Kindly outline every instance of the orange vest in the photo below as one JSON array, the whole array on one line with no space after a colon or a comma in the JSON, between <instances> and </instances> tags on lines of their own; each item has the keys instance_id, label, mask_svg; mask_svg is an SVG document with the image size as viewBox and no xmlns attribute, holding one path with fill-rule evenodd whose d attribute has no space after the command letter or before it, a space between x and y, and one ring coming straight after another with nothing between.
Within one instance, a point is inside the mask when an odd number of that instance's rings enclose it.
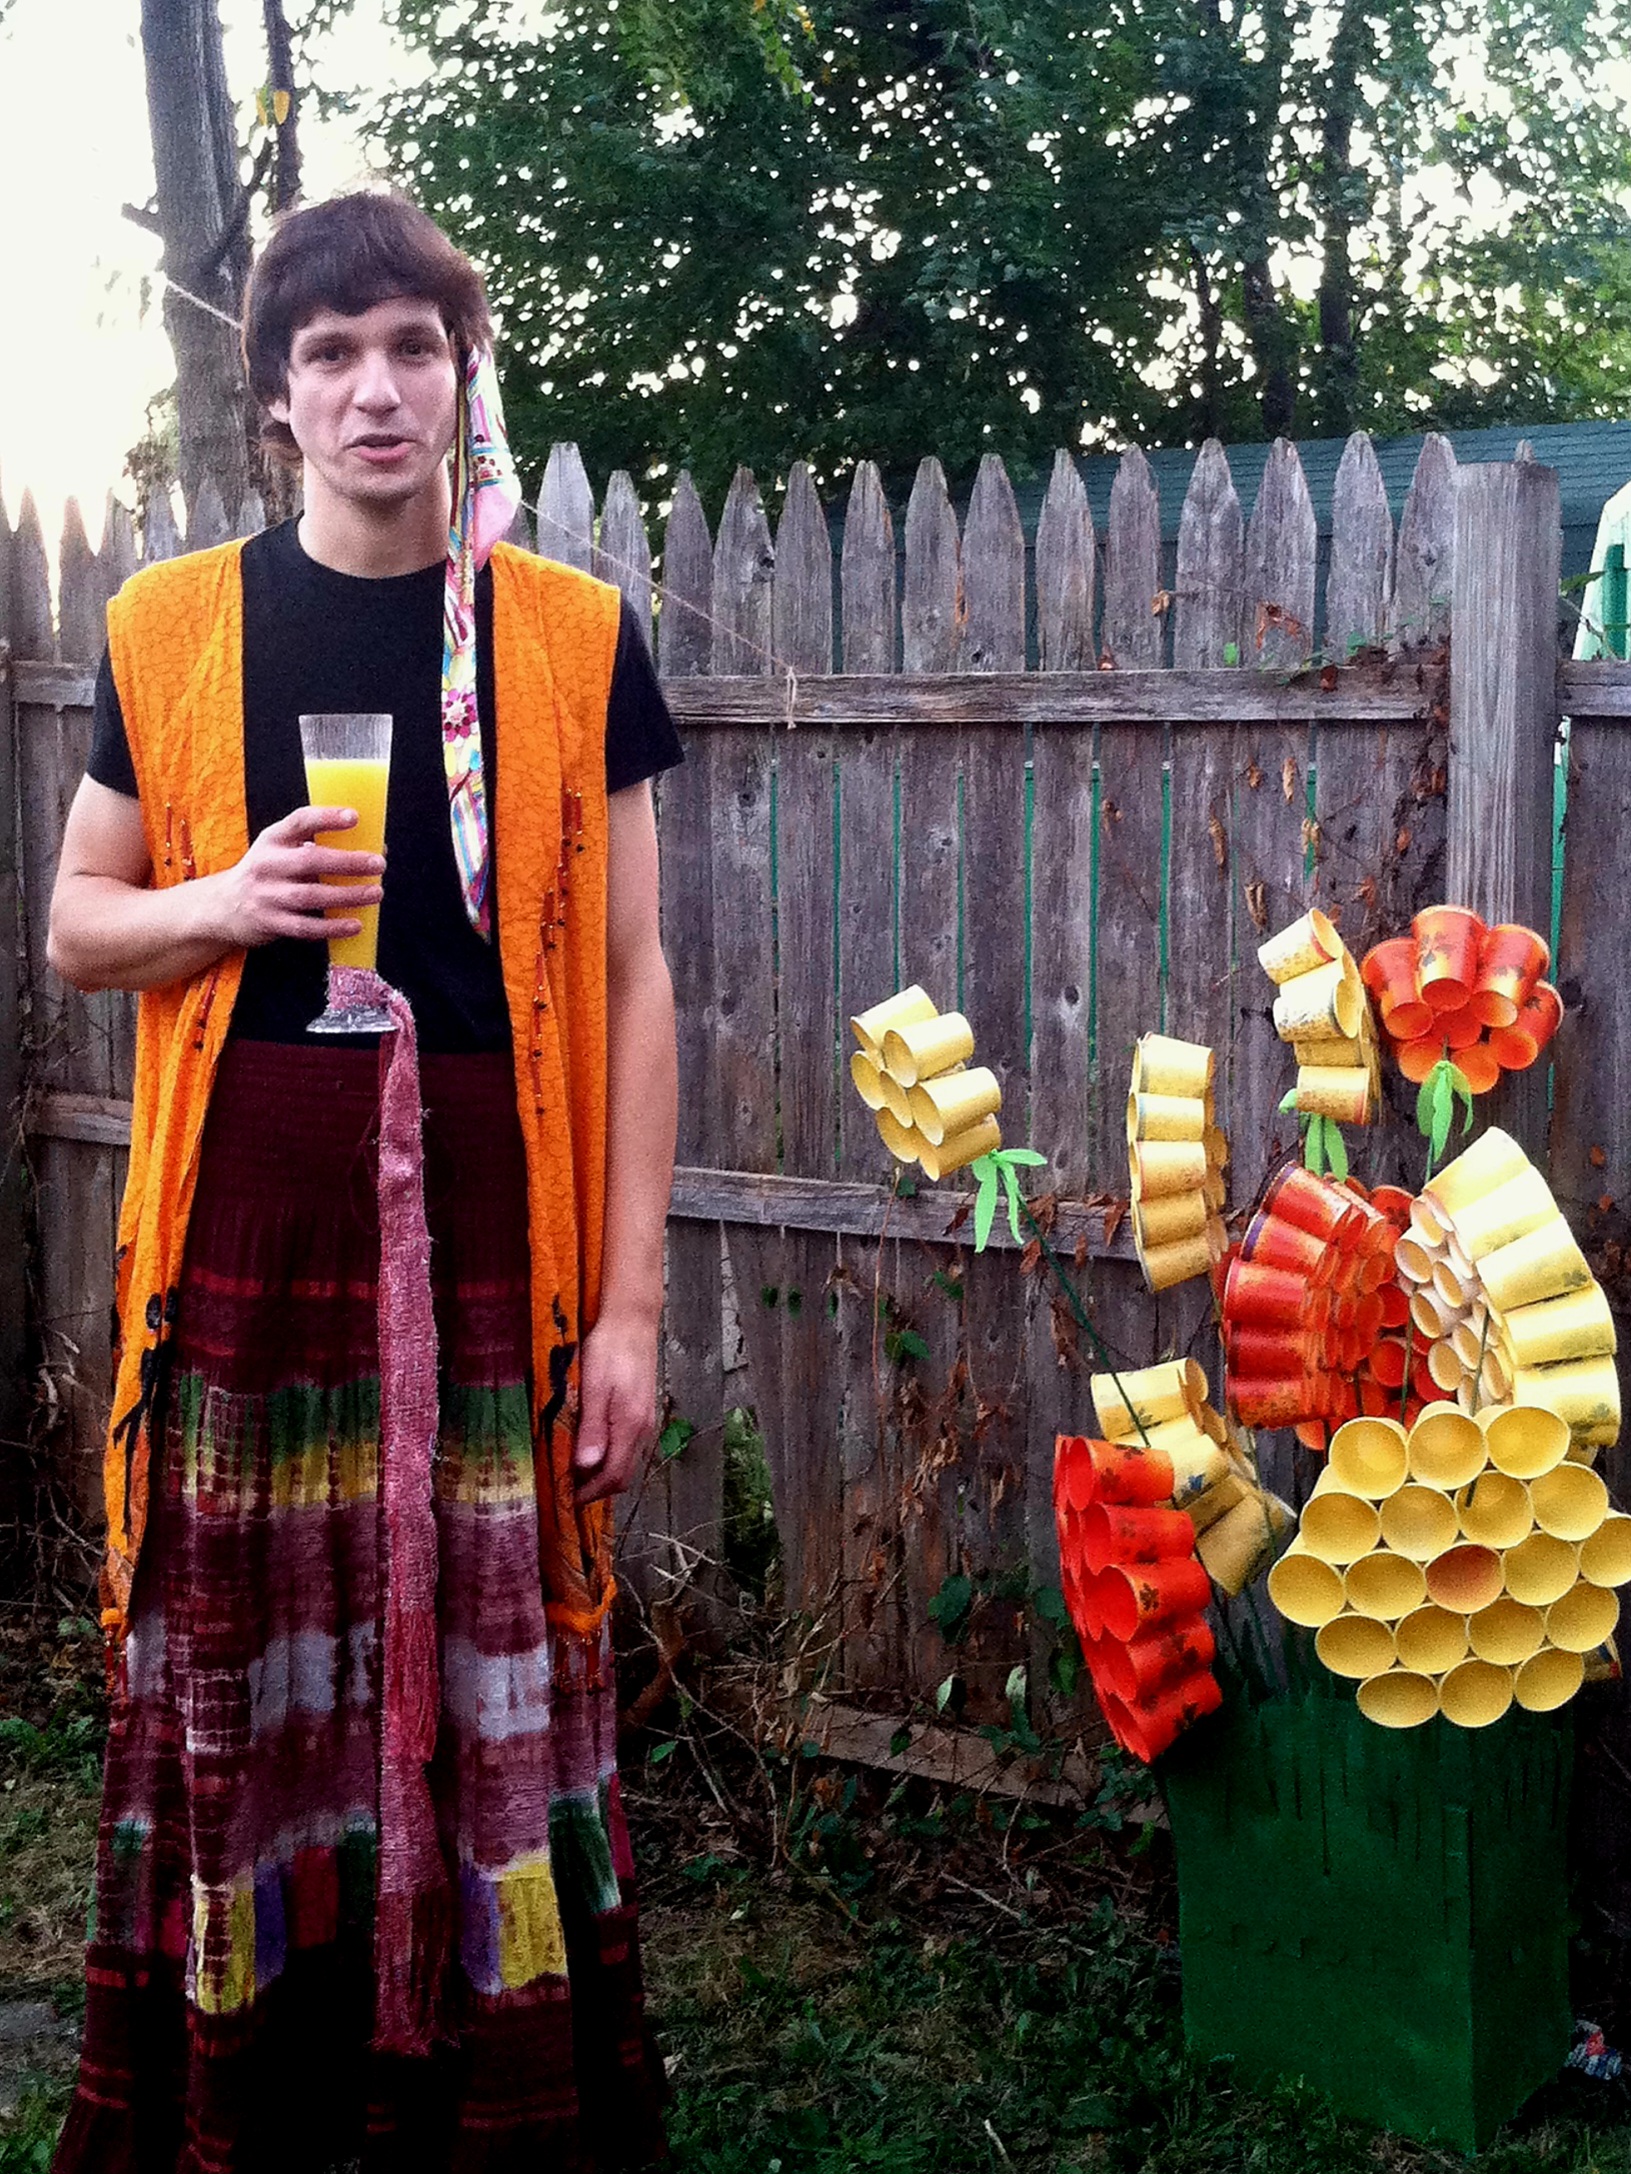
<instances>
[{"instance_id":1,"label":"orange vest","mask_svg":"<svg viewBox=\"0 0 1631 2174\"><path fill-rule=\"evenodd\" d=\"M571 1475L581 1337L599 1309L606 1137L606 799L603 733L620 616L617 591L579 573L500 544L493 555L497 775L493 817L497 939L512 1033L518 1109L526 1150L532 1295L532 1402L543 1586L552 1619L567 1631L593 1632L611 1604L610 1505L575 1506ZM104 1626L122 1636L148 1508L154 1407L173 1326L206 1111L244 965L240 950L190 980L143 992L139 1001L131 1149L118 1235L116 1381L104 1469L108 1543L103 1578ZM248 850L243 748L241 543L234 543L145 569L125 585L108 611L111 662L130 742L156 887L227 870Z\"/></svg>"}]
</instances>

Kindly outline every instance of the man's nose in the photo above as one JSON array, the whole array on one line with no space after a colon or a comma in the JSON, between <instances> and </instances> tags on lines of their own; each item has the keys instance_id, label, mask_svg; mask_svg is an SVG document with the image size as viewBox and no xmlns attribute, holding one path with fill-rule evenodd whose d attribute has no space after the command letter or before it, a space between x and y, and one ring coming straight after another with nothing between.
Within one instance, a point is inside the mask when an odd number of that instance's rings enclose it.
<instances>
[{"instance_id":1,"label":"man's nose","mask_svg":"<svg viewBox=\"0 0 1631 2174\"><path fill-rule=\"evenodd\" d=\"M383 354L369 353L363 359L353 394L355 404L373 413L387 412L400 405L400 396L389 357Z\"/></svg>"}]
</instances>

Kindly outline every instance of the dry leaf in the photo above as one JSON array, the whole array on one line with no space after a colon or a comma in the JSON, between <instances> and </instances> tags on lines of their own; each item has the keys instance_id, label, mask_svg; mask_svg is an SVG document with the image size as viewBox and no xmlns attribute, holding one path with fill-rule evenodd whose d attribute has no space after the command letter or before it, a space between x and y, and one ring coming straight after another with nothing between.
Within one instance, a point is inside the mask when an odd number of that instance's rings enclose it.
<instances>
[{"instance_id":1,"label":"dry leaf","mask_svg":"<svg viewBox=\"0 0 1631 2174\"><path fill-rule=\"evenodd\" d=\"M1338 676L1336 664L1328 661L1322 668L1320 676L1320 685L1323 692L1334 692L1338 684Z\"/></svg>"},{"instance_id":2,"label":"dry leaf","mask_svg":"<svg viewBox=\"0 0 1631 2174\"><path fill-rule=\"evenodd\" d=\"M1079 1272L1085 1269L1089 1256L1089 1244L1085 1230L1078 1238L1073 1249L1072 1260L1073 1267Z\"/></svg>"},{"instance_id":3,"label":"dry leaf","mask_svg":"<svg viewBox=\"0 0 1631 2174\"><path fill-rule=\"evenodd\" d=\"M1368 912L1374 912L1377 906L1378 894L1378 886L1374 877L1367 875L1359 883L1356 890L1356 897Z\"/></svg>"},{"instance_id":4,"label":"dry leaf","mask_svg":"<svg viewBox=\"0 0 1631 2174\"><path fill-rule=\"evenodd\" d=\"M1208 819L1208 828L1217 867L1220 872L1226 872L1228 865L1228 849L1226 835L1222 824L1216 814L1211 814Z\"/></svg>"},{"instance_id":5,"label":"dry leaf","mask_svg":"<svg viewBox=\"0 0 1631 2174\"><path fill-rule=\"evenodd\" d=\"M1101 806L1101 817L1106 828L1121 820L1121 812L1117 804L1107 796L1103 800Z\"/></svg>"},{"instance_id":6,"label":"dry leaf","mask_svg":"<svg viewBox=\"0 0 1631 2174\"><path fill-rule=\"evenodd\" d=\"M1157 592L1153 599L1151 608L1152 616L1161 617L1167 614L1174 600L1173 592L1164 589Z\"/></svg>"},{"instance_id":7,"label":"dry leaf","mask_svg":"<svg viewBox=\"0 0 1631 2174\"><path fill-rule=\"evenodd\" d=\"M1610 1212L1615 1204L1615 1196L1606 1192L1598 1198L1596 1205L1600 1213L1606 1214Z\"/></svg>"},{"instance_id":8,"label":"dry leaf","mask_svg":"<svg viewBox=\"0 0 1631 2174\"><path fill-rule=\"evenodd\" d=\"M1266 932L1268 927L1265 887L1261 880L1245 883L1244 890L1246 904L1254 926L1260 933Z\"/></svg>"},{"instance_id":9,"label":"dry leaf","mask_svg":"<svg viewBox=\"0 0 1631 2174\"><path fill-rule=\"evenodd\" d=\"M1295 760L1289 757L1282 764L1282 788L1284 797L1288 805L1293 803L1296 792L1297 772Z\"/></svg>"},{"instance_id":10,"label":"dry leaf","mask_svg":"<svg viewBox=\"0 0 1631 2174\"><path fill-rule=\"evenodd\" d=\"M1112 1199L1104 1207L1104 1243L1107 1248L1113 1244L1115 1236L1130 1210L1130 1201L1125 1199Z\"/></svg>"},{"instance_id":11,"label":"dry leaf","mask_svg":"<svg viewBox=\"0 0 1631 2174\"><path fill-rule=\"evenodd\" d=\"M1251 790L1255 791L1261 786L1263 775L1262 771L1254 759L1249 761L1244 774L1246 783Z\"/></svg>"},{"instance_id":12,"label":"dry leaf","mask_svg":"<svg viewBox=\"0 0 1631 2174\"><path fill-rule=\"evenodd\" d=\"M1402 827L1397 834L1395 842L1396 855L1403 857L1408 851L1412 842L1412 830L1408 827Z\"/></svg>"},{"instance_id":13,"label":"dry leaf","mask_svg":"<svg viewBox=\"0 0 1631 2174\"><path fill-rule=\"evenodd\" d=\"M1034 1274L1040 1266L1042 1258L1040 1239L1033 1237L1025 1246L1022 1252L1019 1266L1022 1274L1029 1275Z\"/></svg>"},{"instance_id":14,"label":"dry leaf","mask_svg":"<svg viewBox=\"0 0 1631 2174\"><path fill-rule=\"evenodd\" d=\"M1606 1152L1600 1145L1592 1145L1588 1151L1588 1158L1593 1168L1602 1170L1606 1165Z\"/></svg>"},{"instance_id":15,"label":"dry leaf","mask_svg":"<svg viewBox=\"0 0 1631 2174\"><path fill-rule=\"evenodd\" d=\"M1301 826L1302 842L1305 854L1311 853L1317 860L1320 854L1322 839L1321 827L1315 819L1305 817Z\"/></svg>"}]
</instances>

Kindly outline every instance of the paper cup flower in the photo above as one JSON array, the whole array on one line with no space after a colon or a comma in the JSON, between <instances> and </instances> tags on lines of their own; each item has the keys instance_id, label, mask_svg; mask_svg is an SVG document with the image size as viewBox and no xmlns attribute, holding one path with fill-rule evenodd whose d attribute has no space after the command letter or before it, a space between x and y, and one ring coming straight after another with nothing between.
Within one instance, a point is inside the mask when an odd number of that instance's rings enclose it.
<instances>
[{"instance_id":1,"label":"paper cup flower","mask_svg":"<svg viewBox=\"0 0 1631 2174\"><path fill-rule=\"evenodd\" d=\"M851 1059L851 1081L876 1118L885 1147L901 1163L917 1163L932 1183L1000 1148L1001 1085L989 1068L972 1067L974 1032L962 1013L941 1014L926 992L914 985L850 1019L858 1047Z\"/></svg>"},{"instance_id":2,"label":"paper cup flower","mask_svg":"<svg viewBox=\"0 0 1631 2174\"><path fill-rule=\"evenodd\" d=\"M1228 1406L1243 1427L1308 1427L1345 1416L1345 1399L1356 1398L1355 1373L1378 1346L1390 1308L1382 1293L1392 1278L1398 1226L1351 1184L1338 1185L1296 1164L1284 1166L1269 1183L1224 1276L1221 1303Z\"/></svg>"},{"instance_id":3,"label":"paper cup flower","mask_svg":"<svg viewBox=\"0 0 1631 2174\"><path fill-rule=\"evenodd\" d=\"M1339 1429L1294 1541L1268 1575L1269 1595L1286 1620L1316 1631L1316 1653L1331 1673L1357 1681L1359 1709L1381 1727L1414 1728L1439 1713L1458 1727L1487 1727L1516 1703L1530 1711L1552 1711L1573 1697L1593 1664L1606 1668L1619 1612L1618 1588L1631 1581L1631 1519L1612 1509L1599 1476L1571 1458L1570 1427L1554 1411L1519 1403L1473 1417L1447 1404L1424 1411L1410 1430L1388 1418L1357 1418Z\"/></svg>"},{"instance_id":4,"label":"paper cup flower","mask_svg":"<svg viewBox=\"0 0 1631 2174\"><path fill-rule=\"evenodd\" d=\"M1168 1748L1182 1730L1221 1704L1221 1691L1211 1671L1215 1640L1204 1614L1215 1584L1234 1594L1262 1568L1291 1519L1286 1507L1260 1489L1245 1455L1207 1400L1205 1378L1197 1364L1184 1359L1121 1375L1094 1375L1091 1385L1101 1437L1057 1436L1054 1485L1063 1589L1102 1710L1117 1742L1147 1764Z\"/></svg>"},{"instance_id":5,"label":"paper cup flower","mask_svg":"<svg viewBox=\"0 0 1631 2174\"><path fill-rule=\"evenodd\" d=\"M1213 1095L1214 1055L1209 1047L1150 1033L1137 1042L1126 1116L1134 1242L1147 1285L1155 1293L1211 1270L1222 1257L1227 1244L1221 1214L1225 1198L1226 1137L1216 1123Z\"/></svg>"},{"instance_id":6,"label":"paper cup flower","mask_svg":"<svg viewBox=\"0 0 1631 2174\"><path fill-rule=\"evenodd\" d=\"M1468 1411L1511 1401L1546 1407L1565 1419L1577 1458L1587 1459L1618 1440L1621 1417L1614 1322L1604 1295L1542 1175L1511 1136L1493 1127L1431 1179L1412 1207L1410 1228L1395 1250L1399 1280L1410 1288L1412 1321L1427 1343L1426 1358L1435 1379Z\"/></svg>"},{"instance_id":7,"label":"paper cup flower","mask_svg":"<svg viewBox=\"0 0 1631 2174\"><path fill-rule=\"evenodd\" d=\"M1446 905L1428 908L1414 918L1410 935L1392 938L1370 950L1361 971L1380 1016L1383 1030L1403 1075L1419 1086L1448 1054L1475 1094L1489 1091L1504 1071L1520 1071L1534 1062L1558 1028L1564 1007L1556 989L1542 978L1550 961L1549 947L1537 932L1517 924L1487 925L1469 910Z\"/></svg>"},{"instance_id":8,"label":"paper cup flower","mask_svg":"<svg viewBox=\"0 0 1631 2174\"><path fill-rule=\"evenodd\" d=\"M1371 1013L1360 972L1329 917L1315 909L1258 948L1258 961L1277 989L1272 1018L1280 1038L1292 1047L1299 1069L1290 1103L1300 1114L1346 1124L1367 1124L1378 1115L1380 1104L1380 1060Z\"/></svg>"}]
</instances>

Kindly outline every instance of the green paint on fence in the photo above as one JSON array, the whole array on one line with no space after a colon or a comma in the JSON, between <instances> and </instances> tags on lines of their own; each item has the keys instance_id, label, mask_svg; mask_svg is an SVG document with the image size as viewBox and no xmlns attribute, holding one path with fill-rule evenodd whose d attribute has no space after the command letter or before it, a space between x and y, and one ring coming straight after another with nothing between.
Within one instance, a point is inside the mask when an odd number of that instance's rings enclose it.
<instances>
[{"instance_id":1,"label":"green paint on fence","mask_svg":"<svg viewBox=\"0 0 1631 2174\"><path fill-rule=\"evenodd\" d=\"M1088 942L1089 956L1088 979L1089 988L1088 1051L1090 1079L1096 1081L1098 1049L1098 919L1097 908L1100 872L1100 845L1102 782L1095 736L1095 757L1092 774L1090 849L1090 905Z\"/></svg>"},{"instance_id":2,"label":"green paint on fence","mask_svg":"<svg viewBox=\"0 0 1631 2174\"><path fill-rule=\"evenodd\" d=\"M1167 1032L1170 953L1170 889L1172 830L1172 768L1170 754L1172 733L1169 725L1165 730L1167 755L1163 762L1161 781L1161 823L1158 928L1158 1027L1161 1032Z\"/></svg>"},{"instance_id":3,"label":"green paint on fence","mask_svg":"<svg viewBox=\"0 0 1631 2174\"><path fill-rule=\"evenodd\" d=\"M966 852L965 777L960 767L957 776L956 800L958 841L956 894L957 904L957 941L956 1006L959 1011L965 1010L966 921Z\"/></svg>"},{"instance_id":4,"label":"green paint on fence","mask_svg":"<svg viewBox=\"0 0 1631 2174\"><path fill-rule=\"evenodd\" d=\"M1023 1046L1025 1071L1030 1072L1033 1028L1033 838L1035 803L1035 778L1032 754L1032 728L1027 722L1023 806Z\"/></svg>"}]
</instances>

